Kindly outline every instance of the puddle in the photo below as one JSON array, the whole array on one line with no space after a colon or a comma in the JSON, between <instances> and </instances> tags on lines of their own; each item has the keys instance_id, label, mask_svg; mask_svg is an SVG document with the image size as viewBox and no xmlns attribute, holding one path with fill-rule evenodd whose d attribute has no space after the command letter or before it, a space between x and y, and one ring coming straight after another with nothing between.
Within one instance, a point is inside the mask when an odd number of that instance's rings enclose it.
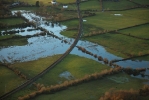
<instances>
[{"instance_id":1,"label":"puddle","mask_svg":"<svg viewBox=\"0 0 149 100\"><path fill-rule=\"evenodd\" d=\"M117 83L124 83L129 82L129 79L126 77L121 77L111 76L113 77L109 77L107 78Z\"/></svg>"},{"instance_id":2,"label":"puddle","mask_svg":"<svg viewBox=\"0 0 149 100\"><path fill-rule=\"evenodd\" d=\"M66 71L62 73L59 75L59 77L64 78L68 80L70 80L74 79L74 78L70 72Z\"/></svg>"},{"instance_id":3,"label":"puddle","mask_svg":"<svg viewBox=\"0 0 149 100\"><path fill-rule=\"evenodd\" d=\"M113 14L116 16L124 16L121 14Z\"/></svg>"}]
</instances>

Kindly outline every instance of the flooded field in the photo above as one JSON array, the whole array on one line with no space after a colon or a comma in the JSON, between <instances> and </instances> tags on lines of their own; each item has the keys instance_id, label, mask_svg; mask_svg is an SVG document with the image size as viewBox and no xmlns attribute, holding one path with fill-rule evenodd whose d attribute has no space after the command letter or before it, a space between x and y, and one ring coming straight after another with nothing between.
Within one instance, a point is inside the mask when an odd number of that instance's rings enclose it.
<instances>
[{"instance_id":1,"label":"flooded field","mask_svg":"<svg viewBox=\"0 0 149 100\"><path fill-rule=\"evenodd\" d=\"M59 39L55 38L47 33L45 36L41 36L33 37L27 39L28 43L27 45L21 46L14 46L4 47L0 47L0 61L3 62L13 63L18 62L22 62L34 60L41 58L48 57L46 56L51 56L59 54L63 54L70 46L73 43L74 39L70 38L68 38L60 34L60 32L68 28L67 27L67 26L57 24L53 24L44 20L44 17L37 16L36 14L28 11L20 11L22 16L29 20L31 22L32 22L36 23L36 27L16 28L6 31L19 31L17 34L23 36L38 34L42 31L36 28L42 28L57 36L62 39ZM87 50L93 53L108 59L110 61L116 59L123 59L123 58L116 56L106 51L106 49L102 46L88 41L84 41L80 40L77 45L78 46L84 47ZM140 68L149 68L149 61L130 60L127 60L123 61L115 62L119 65L123 67ZM98 59L94 57L82 52L76 47L75 47L71 53L79 56L89 58L97 61L99 60ZM144 78L148 79L149 71L148 69L145 73L146 76ZM6 35L10 35L8 34L2 34L5 33L5 30L2 30L1 33L2 36ZM12 11L13 15L14 14L18 11ZM63 42L66 41L67 41L67 43ZM98 62L102 63L104 62L100 62L100 61ZM22 30L24 30L25 31L20 31Z\"/></svg>"}]
</instances>

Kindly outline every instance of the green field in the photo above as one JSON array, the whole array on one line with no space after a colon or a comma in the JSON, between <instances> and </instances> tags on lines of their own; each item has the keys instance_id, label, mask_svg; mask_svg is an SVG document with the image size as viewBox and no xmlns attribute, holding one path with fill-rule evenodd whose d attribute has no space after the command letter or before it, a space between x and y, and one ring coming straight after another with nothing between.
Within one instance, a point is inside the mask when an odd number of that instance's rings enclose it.
<instances>
[{"instance_id":1,"label":"green field","mask_svg":"<svg viewBox=\"0 0 149 100\"><path fill-rule=\"evenodd\" d=\"M112 88L114 88L118 90L124 89L122 90L136 89L136 90L142 87L142 80L141 80L134 78L131 77L125 74L116 74L118 75L113 75L109 77L105 77L102 79L101 79L94 81L89 82L77 85L77 86L70 87L65 90L59 92L55 92L57 93L47 95L47 94L40 95L34 99L32 100L50 100L48 99L57 100L62 100L60 99L65 100L99 100L100 97L107 91ZM110 77L117 77L118 80L121 76L121 78L128 79L129 81L130 82L119 83L110 79ZM140 99L142 100L148 100L148 97L144 98Z\"/></svg>"},{"instance_id":2,"label":"green field","mask_svg":"<svg viewBox=\"0 0 149 100\"><path fill-rule=\"evenodd\" d=\"M139 4L146 5L148 5L149 3L149 1L147 0L132 0L135 2Z\"/></svg>"},{"instance_id":3,"label":"green field","mask_svg":"<svg viewBox=\"0 0 149 100\"><path fill-rule=\"evenodd\" d=\"M109 1L105 1L104 0L103 5L104 10L118 10L127 9L132 7L137 6L137 5L127 0L121 0L118 2Z\"/></svg>"},{"instance_id":4,"label":"green field","mask_svg":"<svg viewBox=\"0 0 149 100\"><path fill-rule=\"evenodd\" d=\"M8 92L17 87L24 82L26 81L24 80L19 77L13 72L4 66L0 66L0 72L1 70L0 77L0 84L1 82L0 89L0 96Z\"/></svg>"},{"instance_id":5,"label":"green field","mask_svg":"<svg viewBox=\"0 0 149 100\"><path fill-rule=\"evenodd\" d=\"M70 0L72 1L68 0L55 0L59 3L72 3L76 1L74 0ZM37 0L30 0L28 1L20 0L18 1L26 2L30 4L35 5ZM53 0L46 1L48 0L39 0L39 2L43 2L44 4L48 6L49 5L51 5L51 1ZM18 0L14 0L16 1Z\"/></svg>"},{"instance_id":6,"label":"green field","mask_svg":"<svg viewBox=\"0 0 149 100\"><path fill-rule=\"evenodd\" d=\"M149 41L143 40L138 39L127 36L126 36L119 34L109 33L107 33L102 35L96 36L95 36L84 38L87 40L103 45L109 48L111 48L117 51L118 52L122 52L134 55L139 55L139 51L140 52L143 54L148 54L149 50L148 52L149 48L148 47Z\"/></svg>"},{"instance_id":7,"label":"green field","mask_svg":"<svg viewBox=\"0 0 149 100\"><path fill-rule=\"evenodd\" d=\"M149 14L147 13L149 10L147 9L133 9L135 10L122 11L104 12L98 12L97 11L96 16L84 18L87 21L83 22L83 34L89 34L95 31L95 32L107 30L117 30L123 28L137 25L149 22L148 20ZM85 40L91 41L107 47L106 49L110 52L115 54L119 56L125 57L126 56L121 53L126 53L134 55L139 55L140 51L143 54L148 54L149 50L148 52L148 41L138 39L127 36L116 34L112 34L108 33L108 34L99 35L88 37L82 38ZM127 29L119 31L125 34L129 34L140 37L144 37L148 38L149 34L148 36L149 26L147 25L142 25L144 26L140 26ZM66 31L61 32L61 34L62 34L69 37L74 37L77 33L78 32L74 30L70 31L64 30ZM63 24L70 27L74 27L78 24L77 23L78 20L74 20L70 21L61 23ZM122 16L114 16L114 14L122 14Z\"/></svg>"},{"instance_id":8,"label":"green field","mask_svg":"<svg viewBox=\"0 0 149 100\"><path fill-rule=\"evenodd\" d=\"M18 69L26 75L27 77L32 78L33 77L45 69L60 57L60 55L55 55L57 56L52 56L45 58L41 58L37 60L33 61L26 62L20 63L16 63L12 65L13 67Z\"/></svg>"},{"instance_id":9,"label":"green field","mask_svg":"<svg viewBox=\"0 0 149 100\"><path fill-rule=\"evenodd\" d=\"M122 89L130 89L130 88L134 89L138 89L142 87L143 86L143 82L146 82L146 80L143 80L131 77L129 75L122 73L119 74L117 74L105 77L98 80L92 81L68 88L66 90L58 92L54 94L44 95L40 95L34 99L32 98L34 100L40 100L41 98L44 100L49 100L47 99L52 98L55 100L59 100L60 98L64 98L64 95L65 97L65 99L68 100L73 99L71 100L79 99L77 100L85 99L89 99L89 96L94 98L90 98L91 99L96 100L108 90L111 88ZM67 71L71 73L72 77L76 79L84 77L86 75L88 75L96 72L100 72L105 69L109 69L110 67L101 64L95 61L85 58L74 55L70 55L65 58L65 59L46 74L42 77L37 80L36 83L40 83L46 85L44 86L48 86L58 84L66 80L69 80L64 77L60 77L59 75L64 72ZM51 57L49 57L40 59L33 61L22 63L17 63L13 65L11 65L20 70L26 75L29 77L31 77L35 75L35 73L38 73L45 68L45 66L49 64L50 59L56 59L59 55ZM31 85L29 86L23 90L22 90L11 96L8 100L13 100L17 98L18 96L22 96L37 90L35 88ZM65 96L64 94L66 94L70 96Z\"/></svg>"},{"instance_id":10,"label":"green field","mask_svg":"<svg viewBox=\"0 0 149 100\"><path fill-rule=\"evenodd\" d=\"M12 18L8 19L0 19L0 23L10 25L12 25L24 23L24 20L20 18Z\"/></svg>"},{"instance_id":11,"label":"green field","mask_svg":"<svg viewBox=\"0 0 149 100\"><path fill-rule=\"evenodd\" d=\"M149 24L145 25L143 25L131 28L122 30L118 32L120 32L123 33L128 35L128 34L139 37L144 38L149 38L148 31L149 33Z\"/></svg>"},{"instance_id":12,"label":"green field","mask_svg":"<svg viewBox=\"0 0 149 100\"><path fill-rule=\"evenodd\" d=\"M0 42L0 46L17 46L15 45L20 46L28 44L28 42L26 38L21 38L17 39L11 39L3 41ZM8 38L11 38L11 36L7 35L9 36L1 36L0 39ZM2 37L3 38L1 38L1 37ZM6 43L6 41L7 41L7 42Z\"/></svg>"}]
</instances>

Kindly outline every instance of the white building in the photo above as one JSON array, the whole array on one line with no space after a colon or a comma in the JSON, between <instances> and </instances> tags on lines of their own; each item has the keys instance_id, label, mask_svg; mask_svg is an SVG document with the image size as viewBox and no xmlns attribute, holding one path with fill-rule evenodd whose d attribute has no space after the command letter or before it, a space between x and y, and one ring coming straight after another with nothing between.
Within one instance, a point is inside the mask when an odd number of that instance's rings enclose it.
<instances>
[{"instance_id":1,"label":"white building","mask_svg":"<svg viewBox=\"0 0 149 100\"><path fill-rule=\"evenodd\" d=\"M66 8L64 9L68 8L68 5L63 5L63 8Z\"/></svg>"},{"instance_id":2,"label":"white building","mask_svg":"<svg viewBox=\"0 0 149 100\"><path fill-rule=\"evenodd\" d=\"M57 3L56 0L52 0L51 3L54 5Z\"/></svg>"}]
</instances>

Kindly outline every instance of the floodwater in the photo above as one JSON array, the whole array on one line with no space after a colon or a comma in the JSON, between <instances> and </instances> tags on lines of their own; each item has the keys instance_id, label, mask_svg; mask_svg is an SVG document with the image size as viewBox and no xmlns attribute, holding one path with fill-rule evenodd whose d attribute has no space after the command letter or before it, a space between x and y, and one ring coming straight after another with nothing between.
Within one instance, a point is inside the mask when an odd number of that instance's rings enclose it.
<instances>
[{"instance_id":1,"label":"floodwater","mask_svg":"<svg viewBox=\"0 0 149 100\"><path fill-rule=\"evenodd\" d=\"M75 40L71 38L67 38L59 33L67 28L67 26L54 24L54 27L52 26L50 22L45 21L43 17L38 16L32 12L26 11L21 10L22 15L30 21L31 21L35 22L37 27L41 27L56 35L62 39L62 40L56 39L49 35L41 36L36 37L28 38L28 44L23 46L17 46L1 47L0 50L0 61L3 62L7 62L11 63L18 62L22 62L34 60L45 57L59 54L63 54L70 46L73 42ZM104 47L94 43L88 41L84 41L80 40L77 45L78 46L84 47L87 50L93 53L93 54L97 54L98 56L102 56L103 58L107 58L109 61L115 59L122 59L122 58L112 54L107 51L106 51ZM134 68L149 68L149 61L137 61L127 60L125 61L121 61L117 62L117 64L123 67L129 67L127 66ZM23 36L28 35L33 35L41 32L40 30L28 31L26 30L30 29L33 29L33 27L27 27L25 28L19 29L21 28L15 28L11 30L25 30L24 32L15 33ZM74 54L83 57L89 58L95 60L99 62L97 58L94 58L94 57L84 53L81 50L80 52L76 46L72 51L71 54ZM149 70L148 70L144 73L147 75L149 75ZM64 43L63 40L66 40L68 41L68 43ZM14 14L18 11L12 11L13 15ZM5 31L1 31L2 34ZM148 79L148 77L144 77L147 79Z\"/></svg>"}]
</instances>

